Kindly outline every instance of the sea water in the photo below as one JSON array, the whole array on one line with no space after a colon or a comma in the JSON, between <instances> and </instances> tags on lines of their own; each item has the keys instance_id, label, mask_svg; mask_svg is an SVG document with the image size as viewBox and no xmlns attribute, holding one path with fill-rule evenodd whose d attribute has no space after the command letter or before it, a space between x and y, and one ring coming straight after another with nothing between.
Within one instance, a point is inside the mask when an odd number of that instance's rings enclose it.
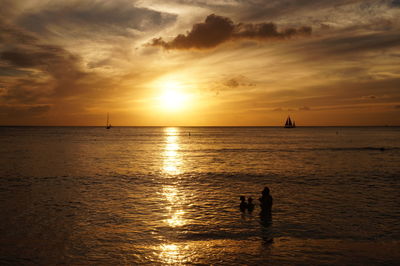
<instances>
[{"instance_id":1,"label":"sea water","mask_svg":"<svg viewBox=\"0 0 400 266\"><path fill-rule=\"evenodd\" d=\"M300 127L293 129L273 127L115 127L108 130L102 127L0 127L0 264L50 265L55 264L93 264L100 265L145 264L153 265L172 264L257 265L264 264L400 264L400 127ZM269 187L274 200L272 216L266 219L259 216L260 208L258 204L252 213L241 213L239 209L239 196L251 197L257 202L265 185Z\"/></svg>"}]
</instances>

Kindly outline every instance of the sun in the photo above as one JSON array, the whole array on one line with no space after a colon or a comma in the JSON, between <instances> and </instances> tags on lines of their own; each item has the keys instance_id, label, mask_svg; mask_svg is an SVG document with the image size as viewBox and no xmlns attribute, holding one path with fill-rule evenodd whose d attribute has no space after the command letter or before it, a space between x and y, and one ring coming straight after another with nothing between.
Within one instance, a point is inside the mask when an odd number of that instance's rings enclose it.
<instances>
[{"instance_id":1,"label":"sun","mask_svg":"<svg viewBox=\"0 0 400 266\"><path fill-rule=\"evenodd\" d=\"M171 91L166 91L162 96L161 94L160 100L162 104L162 106L166 108L167 109L173 110L180 109L182 108L185 102L185 95L173 90L169 90Z\"/></svg>"},{"instance_id":2,"label":"sun","mask_svg":"<svg viewBox=\"0 0 400 266\"><path fill-rule=\"evenodd\" d=\"M160 104L163 108L164 109L171 111L180 110L184 108L188 100L188 95L183 92L183 85L178 82L173 82L169 81L171 82L166 82L163 86L162 93L159 98Z\"/></svg>"}]
</instances>

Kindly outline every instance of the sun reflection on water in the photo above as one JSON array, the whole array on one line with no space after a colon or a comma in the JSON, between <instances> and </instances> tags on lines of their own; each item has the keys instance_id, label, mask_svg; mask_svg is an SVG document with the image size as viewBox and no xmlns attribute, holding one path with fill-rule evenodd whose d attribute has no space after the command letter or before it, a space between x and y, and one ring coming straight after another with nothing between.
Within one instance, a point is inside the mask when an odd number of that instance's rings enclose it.
<instances>
[{"instance_id":1,"label":"sun reflection on water","mask_svg":"<svg viewBox=\"0 0 400 266\"><path fill-rule=\"evenodd\" d=\"M183 252L188 248L186 245L181 245L179 246L175 244L163 244L159 246L159 250L160 250L159 256L163 263L172 264L178 264L185 263L187 260L187 252Z\"/></svg>"},{"instance_id":2,"label":"sun reflection on water","mask_svg":"<svg viewBox=\"0 0 400 266\"><path fill-rule=\"evenodd\" d=\"M178 189L174 186L164 186L163 189L162 195L167 199L168 203L165 208L166 208L168 217L165 221L169 226L174 227L182 226L186 224L186 220L184 218L185 212L183 209L184 201L184 197L178 194Z\"/></svg>"},{"instance_id":3,"label":"sun reflection on water","mask_svg":"<svg viewBox=\"0 0 400 266\"><path fill-rule=\"evenodd\" d=\"M184 208L186 205L186 200L183 191L179 190L179 179L178 179L162 187L162 196L166 199L167 203L165 204L166 218L163 222L170 227L180 227L186 225L188 221L184 218L186 213ZM165 128L165 145L163 151L163 171L166 175L166 177L174 177L182 172L183 161L180 153L179 134L179 128ZM185 260L186 252L184 252L185 246L173 244L161 244L158 249L160 250L159 257L164 263L171 264L181 263Z\"/></svg>"},{"instance_id":4,"label":"sun reflection on water","mask_svg":"<svg viewBox=\"0 0 400 266\"><path fill-rule=\"evenodd\" d=\"M173 213L172 214L171 218L167 219L166 221L171 227L175 227L184 225L186 220L182 219L183 214L185 214L186 213L182 210L178 210L180 211L176 211Z\"/></svg>"},{"instance_id":5,"label":"sun reflection on water","mask_svg":"<svg viewBox=\"0 0 400 266\"><path fill-rule=\"evenodd\" d=\"M201 256L208 262L215 254L215 249L218 249L221 253L230 254L236 254L244 251L248 254L256 254L260 247L258 243L251 240L244 244L242 240L238 241L238 240L215 239L213 240L208 240L180 242L171 242L159 245L155 247L155 251L159 260L159 264L166 264L181 265L183 264L210 265L208 264L197 263L201 261ZM263 253L269 250L262 249Z\"/></svg>"},{"instance_id":6,"label":"sun reflection on water","mask_svg":"<svg viewBox=\"0 0 400 266\"><path fill-rule=\"evenodd\" d=\"M166 143L164 148L163 159L164 157L163 166L163 171L168 174L172 175L176 175L181 173L182 159L179 153L180 146L179 143L179 134L178 136L179 131L178 128L174 128L173 127L169 128L166 128L165 131L166 139L165 137Z\"/></svg>"}]
</instances>

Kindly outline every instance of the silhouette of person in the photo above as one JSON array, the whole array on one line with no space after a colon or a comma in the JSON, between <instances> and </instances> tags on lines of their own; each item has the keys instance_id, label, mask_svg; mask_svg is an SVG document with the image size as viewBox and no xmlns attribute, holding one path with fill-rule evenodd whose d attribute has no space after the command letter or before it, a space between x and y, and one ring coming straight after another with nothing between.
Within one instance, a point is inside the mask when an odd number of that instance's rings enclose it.
<instances>
[{"instance_id":1,"label":"silhouette of person","mask_svg":"<svg viewBox=\"0 0 400 266\"><path fill-rule=\"evenodd\" d=\"M244 196L240 196L241 203L240 204L240 208L241 212L245 212L246 208L247 210L248 204L246 202L246 200Z\"/></svg>"},{"instance_id":2,"label":"silhouette of person","mask_svg":"<svg viewBox=\"0 0 400 266\"><path fill-rule=\"evenodd\" d=\"M263 191L262 192L262 196L263 197L259 198L261 210L261 215L270 215L271 213L272 208L273 200L272 196L270 195L270 191L268 187L265 187Z\"/></svg>"},{"instance_id":3,"label":"silhouette of person","mask_svg":"<svg viewBox=\"0 0 400 266\"><path fill-rule=\"evenodd\" d=\"M250 197L248 197L247 209L250 214L254 209L255 206L253 202L252 204L253 199Z\"/></svg>"},{"instance_id":4,"label":"silhouette of person","mask_svg":"<svg viewBox=\"0 0 400 266\"><path fill-rule=\"evenodd\" d=\"M268 187L265 187L262 192L262 196L259 198L261 210L260 215L260 220L262 227L262 232L263 245L270 246L273 242L273 238L271 226L272 224L272 216L271 212L272 208L273 200L272 196L270 195L270 191Z\"/></svg>"}]
</instances>

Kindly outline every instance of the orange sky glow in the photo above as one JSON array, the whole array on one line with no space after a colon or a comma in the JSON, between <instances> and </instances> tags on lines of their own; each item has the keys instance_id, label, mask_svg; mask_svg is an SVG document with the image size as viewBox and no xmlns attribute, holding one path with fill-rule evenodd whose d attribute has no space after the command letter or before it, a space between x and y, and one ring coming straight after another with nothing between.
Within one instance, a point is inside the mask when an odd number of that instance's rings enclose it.
<instances>
[{"instance_id":1,"label":"orange sky glow","mask_svg":"<svg viewBox=\"0 0 400 266\"><path fill-rule=\"evenodd\" d=\"M182 1L140 0L119 0L55 1L33 0L21 1L3 0L0 18L0 125L32 125L105 126L107 113L114 126L281 126L290 114L299 126L370 125L400 125L400 0L376 1L345 0L331 1L305 0L301 1L207 0Z\"/></svg>"}]
</instances>

